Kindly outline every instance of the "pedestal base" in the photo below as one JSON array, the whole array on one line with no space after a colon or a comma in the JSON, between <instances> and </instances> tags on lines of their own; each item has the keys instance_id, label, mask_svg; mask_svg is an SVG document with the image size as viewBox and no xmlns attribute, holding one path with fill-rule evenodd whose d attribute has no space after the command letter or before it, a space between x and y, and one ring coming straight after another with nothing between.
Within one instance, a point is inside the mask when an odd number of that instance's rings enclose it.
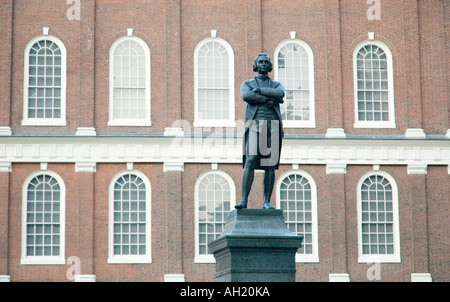
<instances>
[{"instance_id":1,"label":"pedestal base","mask_svg":"<svg viewBox=\"0 0 450 302\"><path fill-rule=\"evenodd\" d=\"M286 228L282 210L242 209L230 211L226 222L224 231L221 236L209 244L210 251L214 254L216 261L216 281L223 282L295 282L295 256L297 249L301 247L302 237L293 233Z\"/></svg>"}]
</instances>

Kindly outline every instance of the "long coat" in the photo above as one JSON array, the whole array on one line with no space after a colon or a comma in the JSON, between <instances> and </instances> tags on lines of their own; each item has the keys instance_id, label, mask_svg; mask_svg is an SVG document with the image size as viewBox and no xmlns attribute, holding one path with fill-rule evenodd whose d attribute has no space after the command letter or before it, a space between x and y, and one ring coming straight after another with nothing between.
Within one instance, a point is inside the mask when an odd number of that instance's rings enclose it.
<instances>
[{"instance_id":1,"label":"long coat","mask_svg":"<svg viewBox=\"0 0 450 302\"><path fill-rule=\"evenodd\" d=\"M259 88L255 78L243 82L240 89L240 94L246 105L245 114L245 126L243 148L243 165L245 165L246 155L246 148L248 140L250 123L254 118L259 106L266 103L268 98L274 99L275 103L273 107L278 118L279 122L279 148L277 164L275 165L275 169L278 169L279 165L282 143L282 139L284 135L280 108L279 104L283 103L285 92L283 85L276 81L269 79L269 88L260 88L261 93L256 93L252 90ZM259 163L256 168L260 170L263 169Z\"/></svg>"}]
</instances>

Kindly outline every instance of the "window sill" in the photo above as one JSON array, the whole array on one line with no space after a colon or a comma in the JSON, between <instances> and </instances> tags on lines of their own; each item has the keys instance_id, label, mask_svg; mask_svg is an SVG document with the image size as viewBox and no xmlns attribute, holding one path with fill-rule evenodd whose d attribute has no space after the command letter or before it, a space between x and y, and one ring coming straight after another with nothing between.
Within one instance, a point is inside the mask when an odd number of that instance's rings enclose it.
<instances>
[{"instance_id":1,"label":"window sill","mask_svg":"<svg viewBox=\"0 0 450 302\"><path fill-rule=\"evenodd\" d=\"M108 121L108 126L123 126L138 127L143 126L147 127L152 125L151 121L147 120L131 120L127 119L129 120L114 120Z\"/></svg>"},{"instance_id":2,"label":"window sill","mask_svg":"<svg viewBox=\"0 0 450 302\"><path fill-rule=\"evenodd\" d=\"M21 258L20 263L22 265L65 265L66 263L64 257L58 256L59 257L45 256L36 256L32 257Z\"/></svg>"},{"instance_id":3,"label":"window sill","mask_svg":"<svg viewBox=\"0 0 450 302\"><path fill-rule=\"evenodd\" d=\"M66 126L66 120L64 119L27 119L22 121L22 126Z\"/></svg>"},{"instance_id":4,"label":"window sill","mask_svg":"<svg viewBox=\"0 0 450 302\"><path fill-rule=\"evenodd\" d=\"M314 121L297 121L283 120L283 128L315 128L316 126Z\"/></svg>"},{"instance_id":5,"label":"window sill","mask_svg":"<svg viewBox=\"0 0 450 302\"><path fill-rule=\"evenodd\" d=\"M401 261L400 256L392 255L365 255L361 256L361 254L358 258L358 263L401 263Z\"/></svg>"},{"instance_id":6,"label":"window sill","mask_svg":"<svg viewBox=\"0 0 450 302\"><path fill-rule=\"evenodd\" d=\"M396 128L396 124L393 122L355 122L354 124L354 128Z\"/></svg>"},{"instance_id":7,"label":"window sill","mask_svg":"<svg viewBox=\"0 0 450 302\"><path fill-rule=\"evenodd\" d=\"M295 262L298 263L319 263L319 257L315 255L306 255L296 254L295 258Z\"/></svg>"},{"instance_id":8,"label":"window sill","mask_svg":"<svg viewBox=\"0 0 450 302\"><path fill-rule=\"evenodd\" d=\"M199 256L197 255L194 260L194 263L212 263L212 264L216 263L214 256L212 254L210 255L201 255Z\"/></svg>"},{"instance_id":9,"label":"window sill","mask_svg":"<svg viewBox=\"0 0 450 302\"><path fill-rule=\"evenodd\" d=\"M203 120L201 121L194 121L193 124L194 127L230 127L235 128L236 126L236 121L232 120Z\"/></svg>"},{"instance_id":10,"label":"window sill","mask_svg":"<svg viewBox=\"0 0 450 302\"><path fill-rule=\"evenodd\" d=\"M115 256L113 257L109 257L108 260L108 264L145 264L152 263L152 260L150 256L138 256L134 257L130 256Z\"/></svg>"}]
</instances>

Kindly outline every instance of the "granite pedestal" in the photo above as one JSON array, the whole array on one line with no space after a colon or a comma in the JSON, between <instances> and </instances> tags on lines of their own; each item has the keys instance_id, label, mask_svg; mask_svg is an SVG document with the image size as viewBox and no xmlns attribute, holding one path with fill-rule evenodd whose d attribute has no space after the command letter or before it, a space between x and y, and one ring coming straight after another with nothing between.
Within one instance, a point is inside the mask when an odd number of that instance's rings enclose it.
<instances>
[{"instance_id":1,"label":"granite pedestal","mask_svg":"<svg viewBox=\"0 0 450 302\"><path fill-rule=\"evenodd\" d=\"M284 219L282 210L246 209L235 209L229 213L223 233L215 240L208 245L216 260L216 281L221 282L295 282L295 255L302 242L302 237L293 233L287 229Z\"/></svg>"}]
</instances>

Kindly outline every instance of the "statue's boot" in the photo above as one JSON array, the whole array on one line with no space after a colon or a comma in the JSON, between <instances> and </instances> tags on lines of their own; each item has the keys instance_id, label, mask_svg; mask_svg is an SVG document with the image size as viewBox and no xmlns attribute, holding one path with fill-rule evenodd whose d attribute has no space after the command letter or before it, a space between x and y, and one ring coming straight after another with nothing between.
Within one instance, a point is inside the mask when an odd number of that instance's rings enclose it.
<instances>
[{"instance_id":1,"label":"statue's boot","mask_svg":"<svg viewBox=\"0 0 450 302\"><path fill-rule=\"evenodd\" d=\"M264 201L263 204L263 209L275 209L271 204L270 202Z\"/></svg>"},{"instance_id":2,"label":"statue's boot","mask_svg":"<svg viewBox=\"0 0 450 302\"><path fill-rule=\"evenodd\" d=\"M241 200L240 202L235 205L236 210L237 209L240 209L247 208L247 205L248 201L246 200Z\"/></svg>"},{"instance_id":3,"label":"statue's boot","mask_svg":"<svg viewBox=\"0 0 450 302\"><path fill-rule=\"evenodd\" d=\"M264 181L264 194L263 209L276 209L271 205L270 200L272 193L275 180L275 169L271 168L265 170Z\"/></svg>"}]
</instances>

